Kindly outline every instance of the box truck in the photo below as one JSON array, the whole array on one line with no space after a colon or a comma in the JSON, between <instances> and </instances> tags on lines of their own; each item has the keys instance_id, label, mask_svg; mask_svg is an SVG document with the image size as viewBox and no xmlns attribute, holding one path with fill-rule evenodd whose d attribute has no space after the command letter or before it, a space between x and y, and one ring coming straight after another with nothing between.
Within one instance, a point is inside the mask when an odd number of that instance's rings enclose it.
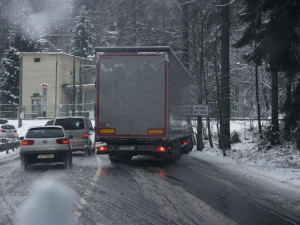
<instances>
[{"instance_id":1,"label":"box truck","mask_svg":"<svg viewBox=\"0 0 300 225\"><path fill-rule=\"evenodd\" d=\"M96 116L95 121L96 141L106 142L106 146L100 145L96 148L98 153L109 154L110 160L115 162L121 160L131 160L133 156L142 155L151 155L172 162L179 160L183 151L188 152L193 148L192 127L189 114L193 104L191 92L192 79L190 75L169 47L110 47L106 48L96 48L97 65L96 84Z\"/></svg>"}]
</instances>

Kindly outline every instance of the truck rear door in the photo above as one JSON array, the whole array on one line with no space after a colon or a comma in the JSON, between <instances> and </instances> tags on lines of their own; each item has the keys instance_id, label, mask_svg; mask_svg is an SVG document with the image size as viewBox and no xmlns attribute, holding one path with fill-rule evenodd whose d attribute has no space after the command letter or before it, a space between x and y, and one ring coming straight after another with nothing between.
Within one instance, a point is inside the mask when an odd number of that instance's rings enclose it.
<instances>
[{"instance_id":1,"label":"truck rear door","mask_svg":"<svg viewBox=\"0 0 300 225\"><path fill-rule=\"evenodd\" d=\"M102 137L166 137L167 117L167 71L168 67L167 59L167 53L151 54L144 53L142 54L102 54L98 55L97 96L97 118L96 122L98 125L97 136Z\"/></svg>"}]
</instances>

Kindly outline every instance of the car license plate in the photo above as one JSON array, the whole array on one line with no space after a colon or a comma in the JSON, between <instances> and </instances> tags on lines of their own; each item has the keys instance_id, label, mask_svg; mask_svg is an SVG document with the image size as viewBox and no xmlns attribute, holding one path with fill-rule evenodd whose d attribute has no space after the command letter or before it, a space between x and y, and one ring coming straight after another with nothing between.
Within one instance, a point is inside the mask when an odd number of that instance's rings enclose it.
<instances>
[{"instance_id":1,"label":"car license plate","mask_svg":"<svg viewBox=\"0 0 300 225\"><path fill-rule=\"evenodd\" d=\"M45 159L54 158L54 154L46 154L44 155L38 155L37 158L40 159Z\"/></svg>"},{"instance_id":2,"label":"car license plate","mask_svg":"<svg viewBox=\"0 0 300 225\"><path fill-rule=\"evenodd\" d=\"M119 150L133 150L136 148L133 146L119 146Z\"/></svg>"}]
</instances>

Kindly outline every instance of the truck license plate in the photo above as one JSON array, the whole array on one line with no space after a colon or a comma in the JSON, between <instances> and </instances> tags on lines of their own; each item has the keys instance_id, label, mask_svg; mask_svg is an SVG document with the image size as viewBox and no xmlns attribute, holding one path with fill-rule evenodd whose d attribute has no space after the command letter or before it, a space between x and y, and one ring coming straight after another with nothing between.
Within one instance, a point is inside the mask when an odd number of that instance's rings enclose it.
<instances>
[{"instance_id":1,"label":"truck license plate","mask_svg":"<svg viewBox=\"0 0 300 225\"><path fill-rule=\"evenodd\" d=\"M44 155L38 155L37 158L40 159L45 159L54 158L54 154L46 154Z\"/></svg>"},{"instance_id":2,"label":"truck license plate","mask_svg":"<svg viewBox=\"0 0 300 225\"><path fill-rule=\"evenodd\" d=\"M133 146L119 146L119 150L133 150L136 148Z\"/></svg>"}]
</instances>

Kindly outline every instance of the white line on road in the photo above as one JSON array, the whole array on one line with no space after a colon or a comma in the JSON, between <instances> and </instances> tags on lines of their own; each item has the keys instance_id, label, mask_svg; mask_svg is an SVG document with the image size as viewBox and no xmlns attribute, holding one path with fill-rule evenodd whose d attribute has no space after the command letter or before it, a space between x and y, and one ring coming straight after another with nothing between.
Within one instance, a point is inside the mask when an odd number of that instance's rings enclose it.
<instances>
[{"instance_id":1,"label":"white line on road","mask_svg":"<svg viewBox=\"0 0 300 225\"><path fill-rule=\"evenodd\" d=\"M98 167L96 172L92 180L88 186L85 192L81 198L77 206L77 210L75 212L75 223L77 223L84 210L90 196L90 195L94 188L98 180L101 173L101 166L100 157L96 155L96 158L98 162Z\"/></svg>"}]
</instances>

